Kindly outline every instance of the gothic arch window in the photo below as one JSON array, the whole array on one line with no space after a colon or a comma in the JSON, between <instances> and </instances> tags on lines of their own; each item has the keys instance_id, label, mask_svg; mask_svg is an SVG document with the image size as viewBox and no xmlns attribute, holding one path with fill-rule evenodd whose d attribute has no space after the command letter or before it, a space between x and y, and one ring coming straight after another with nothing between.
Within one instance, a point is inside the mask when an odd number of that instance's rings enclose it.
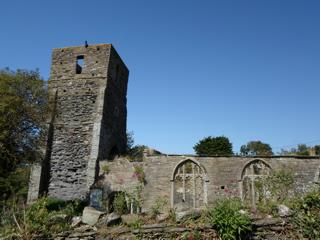
<instances>
[{"instance_id":1,"label":"gothic arch window","mask_svg":"<svg viewBox=\"0 0 320 240\"><path fill-rule=\"evenodd\" d=\"M244 202L253 208L255 208L257 203L264 200L267 194L267 191L263 185L263 181L262 180L269 176L271 172L270 166L263 161L258 159L257 159L248 163L244 168L242 173L241 186L241 196Z\"/></svg>"},{"instance_id":2,"label":"gothic arch window","mask_svg":"<svg viewBox=\"0 0 320 240\"><path fill-rule=\"evenodd\" d=\"M195 161L187 159L177 165L177 166L174 170L172 182L172 207L173 207L179 210L183 210L193 208L198 208L205 205L207 202L206 176L203 166L202 167Z\"/></svg>"}]
</instances>

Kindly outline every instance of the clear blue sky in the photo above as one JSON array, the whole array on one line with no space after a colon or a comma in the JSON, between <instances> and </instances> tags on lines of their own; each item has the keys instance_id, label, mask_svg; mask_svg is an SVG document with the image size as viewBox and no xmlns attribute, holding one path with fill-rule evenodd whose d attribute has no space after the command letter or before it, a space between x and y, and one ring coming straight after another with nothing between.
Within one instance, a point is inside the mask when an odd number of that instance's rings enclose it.
<instances>
[{"instance_id":1,"label":"clear blue sky","mask_svg":"<svg viewBox=\"0 0 320 240\"><path fill-rule=\"evenodd\" d=\"M6 0L1 2L0 27L1 32L0 45L0 67L31 69L39 68L44 80L49 78L51 54L51 48L84 44L85 39L89 44L102 43L113 43L130 70L128 94L128 129L134 132L136 143L148 145L166 153L193 153L193 145L202 137L225 135L232 141L235 152L239 151L240 146L251 140L261 140L270 144L277 152L281 147L313 141L311 145L320 143L320 110L319 106L320 94L320 1L273 0L263 1L217 1L129 0L97 1L87 0L68 1L64 0L46 1L28 1Z\"/></svg>"}]
</instances>

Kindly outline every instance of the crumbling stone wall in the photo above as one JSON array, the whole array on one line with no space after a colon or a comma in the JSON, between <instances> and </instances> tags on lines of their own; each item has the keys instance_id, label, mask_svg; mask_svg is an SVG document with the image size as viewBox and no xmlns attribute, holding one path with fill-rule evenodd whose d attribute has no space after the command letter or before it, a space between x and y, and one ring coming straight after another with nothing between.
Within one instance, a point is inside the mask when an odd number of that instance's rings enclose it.
<instances>
[{"instance_id":1,"label":"crumbling stone wall","mask_svg":"<svg viewBox=\"0 0 320 240\"><path fill-rule=\"evenodd\" d=\"M204 171L205 175L202 190L198 186L196 191L203 191L204 196L200 194L201 198L206 198L201 202L211 205L216 200L222 197L229 196L236 196L244 198L243 179L244 170L253 162L258 160L263 162L270 167L272 171L282 170L291 171L294 178L294 184L293 191L299 193L304 193L310 191L315 185L315 180L319 174L320 157L286 157L282 156L266 157L208 157L186 156L175 156L162 155L156 156L145 157L143 162L137 163L130 162L123 157L112 162L107 162L110 171L108 174L104 174L103 178L104 186L107 186L109 192L127 189L131 189L137 181L134 175L134 165L139 163L144 169L146 182L143 188L143 210L147 210L151 208L159 198L166 199L170 205L169 207L177 207L176 202L174 178L176 169L185 161L192 161L200 166Z\"/></svg>"},{"instance_id":2,"label":"crumbling stone wall","mask_svg":"<svg viewBox=\"0 0 320 240\"><path fill-rule=\"evenodd\" d=\"M85 46L61 48L54 49L52 53L52 61L51 74L48 87L50 104L52 108L52 115L49 123L51 130L48 139L47 154L43 164L47 162L46 172L42 171L42 176L49 176L41 182L48 181L47 187L48 195L54 197L66 200L84 198L97 177L98 167L97 160L108 158L112 149L116 149L116 153L124 153L126 146L126 94L129 71L113 47L109 44Z\"/></svg>"}]
</instances>

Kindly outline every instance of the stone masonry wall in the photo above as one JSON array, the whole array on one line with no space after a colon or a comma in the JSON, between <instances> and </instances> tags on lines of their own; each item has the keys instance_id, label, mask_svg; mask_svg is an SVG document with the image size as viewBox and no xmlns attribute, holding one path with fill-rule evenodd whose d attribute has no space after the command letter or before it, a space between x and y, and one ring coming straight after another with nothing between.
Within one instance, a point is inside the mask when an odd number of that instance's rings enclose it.
<instances>
[{"instance_id":1,"label":"stone masonry wall","mask_svg":"<svg viewBox=\"0 0 320 240\"><path fill-rule=\"evenodd\" d=\"M294 192L303 193L312 189L315 185L315 180L318 181L320 162L320 157L311 157L307 158L303 157L259 157L255 158L249 157L217 157L173 156L162 155L146 157L142 163L134 163L124 159L118 159L112 162L103 162L108 165L110 170L109 174L104 174L104 186L107 186L109 192L114 191L122 191L127 189L131 189L137 184L137 180L134 175L134 165L141 165L144 169L146 180L143 190L143 209L147 210L160 198L166 199L170 204L172 201L172 193L173 175L176 168L181 162L189 159L201 165L206 173L207 204L213 204L216 199L225 196L236 196L241 197L241 183L243 170L249 163L258 159L270 166L272 170L282 170L291 171L294 177Z\"/></svg>"},{"instance_id":2,"label":"stone masonry wall","mask_svg":"<svg viewBox=\"0 0 320 240\"><path fill-rule=\"evenodd\" d=\"M54 49L52 55L52 66L48 89L51 106L55 106L50 120L52 125L52 146L47 147L51 152L47 155L49 166L49 185L47 189L49 196L66 200L82 198L86 197L89 189L96 179L98 170L97 160L107 158L111 148L117 143L119 152L123 152L125 148L126 134L126 95L128 70L110 44L97 45ZM81 73L76 73L77 59L84 59Z\"/></svg>"}]
</instances>

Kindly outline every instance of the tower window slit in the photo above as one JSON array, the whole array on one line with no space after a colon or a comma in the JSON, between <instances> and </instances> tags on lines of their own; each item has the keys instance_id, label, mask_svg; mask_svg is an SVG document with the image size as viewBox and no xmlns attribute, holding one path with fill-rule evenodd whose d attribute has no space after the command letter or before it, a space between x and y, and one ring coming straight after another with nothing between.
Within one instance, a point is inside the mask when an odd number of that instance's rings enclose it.
<instances>
[{"instance_id":1,"label":"tower window slit","mask_svg":"<svg viewBox=\"0 0 320 240\"><path fill-rule=\"evenodd\" d=\"M76 64L76 74L81 74L84 66L84 56L82 55L78 56L77 55Z\"/></svg>"}]
</instances>

